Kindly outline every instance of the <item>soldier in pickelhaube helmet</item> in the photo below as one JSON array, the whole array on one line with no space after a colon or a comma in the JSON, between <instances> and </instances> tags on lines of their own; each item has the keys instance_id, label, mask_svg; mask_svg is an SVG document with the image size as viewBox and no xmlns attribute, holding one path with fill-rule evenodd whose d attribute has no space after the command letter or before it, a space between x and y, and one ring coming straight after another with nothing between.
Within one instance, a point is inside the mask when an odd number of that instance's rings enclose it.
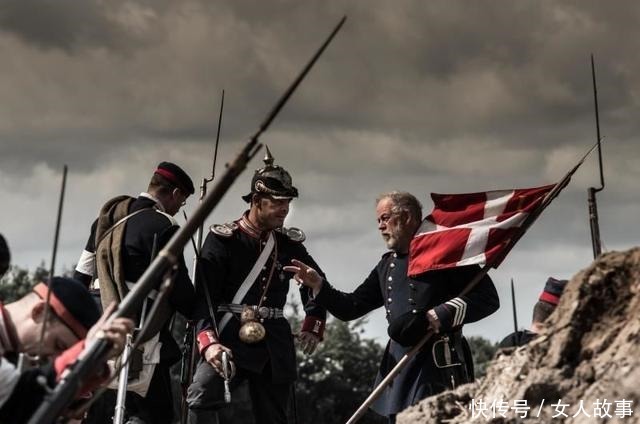
<instances>
[{"instance_id":1,"label":"soldier in pickelhaube helmet","mask_svg":"<svg viewBox=\"0 0 640 424\"><path fill-rule=\"evenodd\" d=\"M251 207L238 219L230 223L213 225L203 245L198 266L196 317L201 319L198 329L198 347L201 357L188 393L190 424L213 423L215 411L224 405L223 395L222 360L223 351L231 356L237 372L231 383L232 390L246 379L249 383L254 415L257 423L286 423L286 414L292 385L296 377L295 350L291 329L282 312L287 299L290 280L293 274L282 269L294 259L312 263L319 270L317 265L304 246L305 235L300 229L283 227L292 199L298 197L298 190L293 186L291 176L283 167L276 165L270 151L266 147L265 166L256 171L252 179L250 193L242 197ZM306 315L299 337L303 351L311 354L322 339L327 311L311 300L307 288L301 287L300 294ZM215 315L217 332L212 324L211 313Z\"/></svg>"},{"instance_id":2,"label":"soldier in pickelhaube helmet","mask_svg":"<svg viewBox=\"0 0 640 424\"><path fill-rule=\"evenodd\" d=\"M274 159L269 149L265 146L266 153L263 160L265 164L263 168L256 170L252 179L250 193L242 197L246 202L250 203L254 194L258 193L270 195L275 199L291 199L299 197L297 188L292 185L292 179L289 173L282 167L278 165L274 165Z\"/></svg>"}]
</instances>

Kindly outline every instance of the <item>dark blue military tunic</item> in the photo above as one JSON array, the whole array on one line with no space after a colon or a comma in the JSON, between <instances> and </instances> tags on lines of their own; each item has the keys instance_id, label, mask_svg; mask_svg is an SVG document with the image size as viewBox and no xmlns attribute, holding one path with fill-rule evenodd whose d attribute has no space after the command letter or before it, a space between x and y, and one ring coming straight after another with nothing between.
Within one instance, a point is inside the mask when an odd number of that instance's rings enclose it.
<instances>
[{"instance_id":1,"label":"dark blue military tunic","mask_svg":"<svg viewBox=\"0 0 640 424\"><path fill-rule=\"evenodd\" d=\"M173 219L169 216L156 210L157 205L153 199L141 195L132 202L129 209L129 214L144 209L146 209L127 220L123 243L122 256L122 264L126 281L135 282L139 279L150 264L153 247L154 235L157 236L156 246L158 251L162 249L179 228ZM179 254L178 270L174 281L174 285L168 297L169 303L184 316L189 318L193 309L194 291L183 256ZM91 227L91 232L84 251L93 255L92 264L85 269L77 268L73 277L88 284L94 276L95 268L95 242L97 219Z\"/></svg>"},{"instance_id":2,"label":"dark blue military tunic","mask_svg":"<svg viewBox=\"0 0 640 424\"><path fill-rule=\"evenodd\" d=\"M202 282L208 286L214 308L218 305L231 303L234 296L251 270L267 241L268 233L260 235L249 233L240 226L227 234L223 235L210 232L204 242L198 272L196 311L196 317L202 319L200 330L210 327L209 313ZM293 382L296 378L295 346L290 326L286 318L267 319L263 322L266 332L265 340L254 344L248 344L241 341L238 336L240 325L239 317L234 316L228 323L220 336L220 342L231 349L236 366L257 373L262 373L266 364L270 363L272 381L278 383ZM262 306L273 308L283 308L286 304L292 273L283 271L283 267L291 264L291 259L297 259L321 271L302 243L291 239L280 231L273 231L275 238L275 248L241 303L248 305L258 305L269 276L274 258L276 262L272 277ZM307 317L324 322L327 311L309 299L309 290L301 286L300 291L301 300ZM219 322L224 314L219 312L215 318Z\"/></svg>"},{"instance_id":3,"label":"dark blue military tunic","mask_svg":"<svg viewBox=\"0 0 640 424\"><path fill-rule=\"evenodd\" d=\"M447 335L453 355L452 363L460 362L465 359L471 365L471 357L463 358L468 350L460 334L462 324L476 321L494 312L499 306L499 299L491 279L487 276L465 296L457 296L480 269L476 265L429 272L417 279L409 278L407 274L408 256L387 252L364 282L351 293L340 292L325 281L315 300L340 320L354 320L379 307L384 307L389 322L410 311L424 312L433 308L441 323L441 335ZM399 374L372 406L373 411L385 416L393 415L422 399L456 385L464 383L472 378L470 370L463 365L444 369L435 366L432 349L435 341L443 339L440 335L432 338ZM376 386L411 348L404 347L390 339L384 353L376 380ZM439 349L445 344L439 343Z\"/></svg>"},{"instance_id":4,"label":"dark blue military tunic","mask_svg":"<svg viewBox=\"0 0 640 424\"><path fill-rule=\"evenodd\" d=\"M158 251L162 249L179 228L170 216L157 210L158 204L144 193L134 200L129 207L129 214L142 209L143 211L127 220L123 239L122 262L125 280L131 282L137 281L150 264L153 247L154 235L156 235L156 244ZM150 423L173 423L173 406L169 368L173 364L180 358L180 349L168 329L167 321L158 338L162 344L160 354L160 362L156 367L146 397L142 398L133 392L127 392L127 412ZM168 295L168 302L176 310L189 319L193 311L194 291L182 254L180 254L177 271L172 288ZM92 408L85 423L96 424L111 423L116 397L115 390L108 390L105 394ZM89 264L77 268L74 277L88 284L93 276L95 265L95 250L96 222L92 224L91 233L82 257L89 255Z\"/></svg>"}]
</instances>

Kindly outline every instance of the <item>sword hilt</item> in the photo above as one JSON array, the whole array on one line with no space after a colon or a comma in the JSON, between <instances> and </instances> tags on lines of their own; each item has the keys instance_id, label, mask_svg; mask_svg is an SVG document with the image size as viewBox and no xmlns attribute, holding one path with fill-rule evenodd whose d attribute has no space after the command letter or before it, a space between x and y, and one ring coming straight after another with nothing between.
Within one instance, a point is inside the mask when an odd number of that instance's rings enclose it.
<instances>
[{"instance_id":1,"label":"sword hilt","mask_svg":"<svg viewBox=\"0 0 640 424\"><path fill-rule=\"evenodd\" d=\"M223 351L222 354L222 367L224 382L224 399L225 403L230 403L231 401L230 385L231 373L229 359L227 352Z\"/></svg>"}]
</instances>

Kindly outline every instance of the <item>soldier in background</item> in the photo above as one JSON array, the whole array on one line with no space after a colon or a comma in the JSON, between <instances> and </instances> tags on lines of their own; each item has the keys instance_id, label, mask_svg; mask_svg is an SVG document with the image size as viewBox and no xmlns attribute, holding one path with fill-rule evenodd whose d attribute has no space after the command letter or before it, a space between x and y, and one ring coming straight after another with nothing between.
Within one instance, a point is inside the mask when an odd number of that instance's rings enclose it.
<instances>
[{"instance_id":1,"label":"soldier in background","mask_svg":"<svg viewBox=\"0 0 640 424\"><path fill-rule=\"evenodd\" d=\"M303 245L305 237L301 230L283 227L292 199L298 197L298 191L293 185L289 173L281 167L273 164L274 160L267 148L264 167L256 171L251 181L251 192L242 198L251 206L239 219L226 224L213 226L204 243L198 269L196 311L200 322L197 340L201 357L188 392L190 424L206 424L215 422L215 411L224 405L222 369L221 363L223 351L232 356L237 372L231 383L232 389L247 379L256 423L286 423L286 413L296 372L294 340L288 321L283 317L282 309L286 302L291 274L282 268L294 258L317 266ZM322 338L326 315L325 310L309 300L308 289L302 287L300 292L306 315L299 337L305 353L312 353ZM212 325L211 314L215 315L220 335Z\"/></svg>"},{"instance_id":2,"label":"soldier in background","mask_svg":"<svg viewBox=\"0 0 640 424\"><path fill-rule=\"evenodd\" d=\"M541 294L537 303L534 305L532 323L529 330L520 330L510 334L501 341L498 347L505 348L522 346L528 343L536 337L544 327L544 323L546 320L556 308L566 285L569 280L558 280L552 277L549 277Z\"/></svg>"},{"instance_id":3,"label":"soldier in background","mask_svg":"<svg viewBox=\"0 0 640 424\"><path fill-rule=\"evenodd\" d=\"M186 202L187 197L195 192L191 178L178 166L169 162L162 162L156 168L149 183L147 191L142 193L135 199L129 196L118 196L108 201L102 208L98 218L92 225L90 237L77 265L75 277L88 285L97 277L92 287L99 290L103 307L113 300L120 301L150 265L155 248L159 252L179 228L174 216ZM169 369L180 357L180 350L167 328L171 316L176 309L187 318L191 316L194 297L194 290L182 255L180 255L172 289L159 309L158 316L150 323L150 339L144 343L143 352L134 353L140 360L132 359L129 389L126 400L127 417L137 423L156 424L169 424L173 422L173 402ZM87 423L111 423L115 405L116 390L109 390L102 401L91 409ZM149 297L149 305L157 294L154 290ZM133 387L131 381L136 375L140 376ZM133 364L142 364L142 354L145 358L144 365L137 366Z\"/></svg>"},{"instance_id":4,"label":"soldier in background","mask_svg":"<svg viewBox=\"0 0 640 424\"><path fill-rule=\"evenodd\" d=\"M341 292L334 288L310 265L296 260L284 269L295 273L295 280L313 289L314 300L338 318L345 321L356 319L380 307L385 307L390 339L382 359L376 381L376 386L409 350L431 329L437 332L407 364L371 407L374 411L389 418L389 423L394 423L396 414L424 398L474 380L471 350L462 335L462 324L478 321L499 309L499 298L491 280L487 275L466 296L459 295L480 269L477 265L431 271L417 278L407 277L409 245L422 220L422 206L415 196L405 192L392 192L381 195L376 202L378 230L390 251L385 254L363 283L351 293Z\"/></svg>"}]
</instances>

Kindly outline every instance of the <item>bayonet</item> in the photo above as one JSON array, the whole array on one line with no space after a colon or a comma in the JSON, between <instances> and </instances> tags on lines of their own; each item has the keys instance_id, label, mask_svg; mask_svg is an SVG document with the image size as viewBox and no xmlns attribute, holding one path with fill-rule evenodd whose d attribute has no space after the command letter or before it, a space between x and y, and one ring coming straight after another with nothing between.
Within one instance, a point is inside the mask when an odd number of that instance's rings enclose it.
<instances>
[{"instance_id":1,"label":"bayonet","mask_svg":"<svg viewBox=\"0 0 640 424\"><path fill-rule=\"evenodd\" d=\"M595 258L601 254L602 250L599 226L599 220L597 207L596 194L604 189L605 184L604 180L601 145L602 138L600 134L599 112L598 103L596 79L595 71L594 58L592 53L591 58L592 81L593 83L594 102L597 136L598 158L600 181L600 187L588 187L588 200L589 218L591 234L593 255Z\"/></svg>"},{"instance_id":2,"label":"bayonet","mask_svg":"<svg viewBox=\"0 0 640 424\"><path fill-rule=\"evenodd\" d=\"M180 377L180 382L182 391L180 411L180 424L187 424L188 418L187 391L193 377L193 371L197 359L196 352L196 344L195 323L191 321L187 321L184 334ZM204 177L200 187L200 191L199 204L207 193L207 183L214 181L217 158L223 112L225 91L222 90L220 109L213 156L211 174L210 178ZM204 228L204 221L198 228L196 237L198 241L194 241L191 237L194 253L192 272L194 288L198 285L198 264L202 243ZM209 293L208 287L204 285L206 299L208 303L211 320L214 330L217 335L217 327L214 313ZM183 212L186 221L188 215L183 211Z\"/></svg>"},{"instance_id":3,"label":"bayonet","mask_svg":"<svg viewBox=\"0 0 640 424\"><path fill-rule=\"evenodd\" d=\"M63 170L62 182L61 187L55 228L51 262L49 272L49 286L47 292L43 322L40 335L38 356L37 357L40 362L43 358L44 341L47 324L49 322L50 306L50 301L52 290L52 280L54 275L56 258L63 207L65 190L66 190L66 182L68 169L67 165L64 165Z\"/></svg>"}]
</instances>

